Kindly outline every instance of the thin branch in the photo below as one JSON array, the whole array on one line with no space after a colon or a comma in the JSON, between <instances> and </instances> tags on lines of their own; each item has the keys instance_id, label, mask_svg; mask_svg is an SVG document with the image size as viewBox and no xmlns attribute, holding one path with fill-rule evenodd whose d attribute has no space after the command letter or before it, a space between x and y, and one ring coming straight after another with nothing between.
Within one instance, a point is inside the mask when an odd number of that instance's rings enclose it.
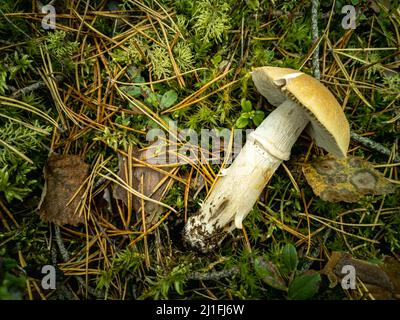
<instances>
[{"instance_id":1,"label":"thin branch","mask_svg":"<svg viewBox=\"0 0 400 320\"><path fill-rule=\"evenodd\" d=\"M193 272L188 275L188 280L207 281L214 281L219 280L223 278L226 278L239 274L240 271L238 267L233 267L227 270L217 271L214 270L209 272L204 273L198 272Z\"/></svg>"},{"instance_id":2,"label":"thin branch","mask_svg":"<svg viewBox=\"0 0 400 320\"><path fill-rule=\"evenodd\" d=\"M368 148L387 156L391 156L393 154L392 153L389 149L382 145L368 138L360 136L360 135L354 132L351 132L350 135L353 140ZM400 162L400 156L396 155L394 157L394 161L396 162Z\"/></svg>"},{"instance_id":3,"label":"thin branch","mask_svg":"<svg viewBox=\"0 0 400 320\"><path fill-rule=\"evenodd\" d=\"M312 31L312 38L314 44L318 41L318 15L319 1L317 0L312 0L312 19L311 23ZM319 56L319 43L314 50L312 62L313 70L314 77L318 80L320 80Z\"/></svg>"},{"instance_id":4,"label":"thin branch","mask_svg":"<svg viewBox=\"0 0 400 320\"><path fill-rule=\"evenodd\" d=\"M11 97L14 98L18 98L31 92L42 88L46 86L46 85L43 81L39 81L35 83L23 88L19 89L12 93ZM56 80L59 82L63 80L63 77L61 76L55 76Z\"/></svg>"}]
</instances>

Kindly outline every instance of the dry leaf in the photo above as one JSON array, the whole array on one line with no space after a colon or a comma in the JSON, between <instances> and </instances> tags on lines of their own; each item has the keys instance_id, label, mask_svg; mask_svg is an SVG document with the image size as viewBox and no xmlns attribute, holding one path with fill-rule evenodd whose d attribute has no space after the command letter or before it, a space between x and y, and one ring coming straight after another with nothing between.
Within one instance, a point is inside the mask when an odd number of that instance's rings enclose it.
<instances>
[{"instance_id":1,"label":"dry leaf","mask_svg":"<svg viewBox=\"0 0 400 320\"><path fill-rule=\"evenodd\" d=\"M367 161L357 157L348 156L346 159L339 160L329 156L318 158L302 167L303 171L307 181L312 188L314 193L324 201L337 202L341 201L348 202L357 202L366 194L379 195L395 192L396 186L388 180Z\"/></svg>"},{"instance_id":2,"label":"dry leaf","mask_svg":"<svg viewBox=\"0 0 400 320\"><path fill-rule=\"evenodd\" d=\"M162 199L166 188L170 179L164 174L149 167L139 165L133 161L132 172L132 184L130 184L127 178L127 172L129 175L129 171L127 167L128 159L119 156L119 169L118 176L135 190L141 193L143 187L143 195L158 201ZM147 150L140 151L136 148L133 149L132 156L141 160L149 162L153 164L163 164L164 162L162 158L157 158L158 154L165 152L164 148L161 144L157 143ZM144 200L144 206L147 223L153 225L159 218L165 208L153 202ZM116 199L122 200L125 205L128 206L128 191L119 185L116 185L113 191L113 197ZM141 212L141 198L131 194L132 207L136 213ZM174 169L166 168L162 169L168 172L170 172ZM141 184L141 178L143 175L143 186ZM153 162L149 160L153 158Z\"/></svg>"},{"instance_id":3,"label":"dry leaf","mask_svg":"<svg viewBox=\"0 0 400 320\"><path fill-rule=\"evenodd\" d=\"M79 156L69 155L51 155L48 159L44 172L45 176L45 187L42 196L42 201L39 207L39 213L42 220L60 225L68 224L72 225L76 225L84 222L84 217L77 214L76 211L82 197L84 190L81 186L87 177L89 166L81 160Z\"/></svg>"},{"instance_id":4,"label":"dry leaf","mask_svg":"<svg viewBox=\"0 0 400 320\"><path fill-rule=\"evenodd\" d=\"M355 272L357 279L361 280L375 299L400 299L400 263L396 260L387 256L382 264L374 264L353 258L351 254L340 252L333 252L329 261L321 272L321 274L325 274L329 278L332 288L338 284L347 273L342 273L343 266L350 265L355 268ZM350 293L357 294L358 290L350 290Z\"/></svg>"}]
</instances>

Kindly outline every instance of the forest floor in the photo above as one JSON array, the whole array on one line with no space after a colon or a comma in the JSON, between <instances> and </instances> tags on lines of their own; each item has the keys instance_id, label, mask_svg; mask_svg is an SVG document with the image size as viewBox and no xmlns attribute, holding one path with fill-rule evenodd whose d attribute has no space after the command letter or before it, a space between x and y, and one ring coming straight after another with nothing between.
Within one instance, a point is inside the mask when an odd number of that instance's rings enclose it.
<instances>
[{"instance_id":1,"label":"forest floor","mask_svg":"<svg viewBox=\"0 0 400 320\"><path fill-rule=\"evenodd\" d=\"M336 256L383 268L391 258L391 297L400 297L400 269L395 266L400 260L400 191L379 195L366 195L354 203L324 201L313 193L302 172L302 165L327 154L304 133L295 144L289 161L279 167L240 229L234 230L212 253L200 254L183 243L182 230L189 216L198 211L220 170L222 163L182 164L167 166L143 165L139 155L151 145L148 133L157 128L169 132L173 123L178 130L191 129L198 133L203 129L254 129L274 108L257 91L249 75L253 68L263 66L287 67L315 76L315 66L319 64L320 80L333 94L342 106L353 133L348 154L363 158L395 185L399 180L398 153L400 114L399 104L400 90L400 11L396 1L349 0L355 10L355 28L351 28L352 13L342 13L345 1L322 1L317 14L319 37L313 42L311 1L157 0L88 1L84 0L53 1L46 7L39 1L3 0L0 7L0 299L346 299L376 299L381 296L368 285L368 277L358 280L354 290L344 290L337 282L339 278L323 268ZM57 287L54 291L42 287L43 265L57 266ZM319 53L318 64L312 59L317 48ZM152 192L161 182L160 193ZM153 202L142 196L145 190ZM373 143L368 145L362 138L369 138ZM68 208L59 204L67 200Z\"/></svg>"}]
</instances>

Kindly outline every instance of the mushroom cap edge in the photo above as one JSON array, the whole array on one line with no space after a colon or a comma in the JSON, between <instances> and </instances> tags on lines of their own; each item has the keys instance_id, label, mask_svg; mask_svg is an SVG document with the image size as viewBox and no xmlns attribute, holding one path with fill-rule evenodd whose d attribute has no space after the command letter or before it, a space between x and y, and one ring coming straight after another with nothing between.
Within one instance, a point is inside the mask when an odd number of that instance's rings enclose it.
<instances>
[{"instance_id":1,"label":"mushroom cap edge","mask_svg":"<svg viewBox=\"0 0 400 320\"><path fill-rule=\"evenodd\" d=\"M311 123L307 128L309 135L315 139L317 145L323 148L330 153L339 158L344 158L346 156L350 140L350 131L348 122L342 108L332 93L320 82L311 76L299 71L287 68L271 67L263 67L255 68L251 73L253 81L258 91L274 106L278 106L287 99L294 101L306 111Z\"/></svg>"}]
</instances>

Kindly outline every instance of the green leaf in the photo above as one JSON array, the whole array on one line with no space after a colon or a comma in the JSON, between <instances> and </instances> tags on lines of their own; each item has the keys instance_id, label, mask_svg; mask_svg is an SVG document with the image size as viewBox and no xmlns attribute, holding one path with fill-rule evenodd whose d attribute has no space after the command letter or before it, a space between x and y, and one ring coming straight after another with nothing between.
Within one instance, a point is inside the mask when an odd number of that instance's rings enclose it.
<instances>
[{"instance_id":1,"label":"green leaf","mask_svg":"<svg viewBox=\"0 0 400 320\"><path fill-rule=\"evenodd\" d=\"M257 0L246 0L246 2L249 8L255 11L258 10L259 6L259 1Z\"/></svg>"},{"instance_id":2,"label":"green leaf","mask_svg":"<svg viewBox=\"0 0 400 320\"><path fill-rule=\"evenodd\" d=\"M170 90L165 93L164 94L161 99L160 106L163 109L168 108L173 105L176 101L178 97L176 92L174 90Z\"/></svg>"},{"instance_id":3,"label":"green leaf","mask_svg":"<svg viewBox=\"0 0 400 320\"><path fill-rule=\"evenodd\" d=\"M247 118L245 118L241 116L241 117L238 118L236 122L236 127L240 129L243 128L244 128L249 124L250 120Z\"/></svg>"},{"instance_id":4,"label":"green leaf","mask_svg":"<svg viewBox=\"0 0 400 320\"><path fill-rule=\"evenodd\" d=\"M135 83L144 83L145 81L144 77L143 77L139 75L140 76L135 77L134 80Z\"/></svg>"},{"instance_id":5,"label":"green leaf","mask_svg":"<svg viewBox=\"0 0 400 320\"><path fill-rule=\"evenodd\" d=\"M245 112L243 113L242 113L240 117L247 119L251 119L252 117L252 112Z\"/></svg>"},{"instance_id":6,"label":"green leaf","mask_svg":"<svg viewBox=\"0 0 400 320\"><path fill-rule=\"evenodd\" d=\"M128 94L133 97L136 98L137 98L141 95L141 91L140 87L136 86L132 86L134 87L131 87L129 91L127 91L127 95Z\"/></svg>"},{"instance_id":7,"label":"green leaf","mask_svg":"<svg viewBox=\"0 0 400 320\"><path fill-rule=\"evenodd\" d=\"M214 66L218 66L218 65L222 60L222 56L218 54L214 56L211 60L211 61Z\"/></svg>"},{"instance_id":8,"label":"green leaf","mask_svg":"<svg viewBox=\"0 0 400 320\"><path fill-rule=\"evenodd\" d=\"M241 105L243 112L250 112L252 110L252 106L251 102L247 100L244 97L241 101Z\"/></svg>"},{"instance_id":9,"label":"green leaf","mask_svg":"<svg viewBox=\"0 0 400 320\"><path fill-rule=\"evenodd\" d=\"M268 285L276 289L280 290L287 291L287 287L285 282L281 276L279 272L277 267L270 261L266 260L261 257L256 257L254 261L254 268L257 275L260 279Z\"/></svg>"},{"instance_id":10,"label":"green leaf","mask_svg":"<svg viewBox=\"0 0 400 320\"><path fill-rule=\"evenodd\" d=\"M286 244L284 248L283 249L283 254L282 256L284 265L292 272L292 271L296 270L298 262L298 259L296 249L292 244Z\"/></svg>"},{"instance_id":11,"label":"green leaf","mask_svg":"<svg viewBox=\"0 0 400 320\"><path fill-rule=\"evenodd\" d=\"M261 124L264 119L265 115L263 111L257 110L254 115L252 119L255 125L257 125L257 126Z\"/></svg>"},{"instance_id":12,"label":"green leaf","mask_svg":"<svg viewBox=\"0 0 400 320\"><path fill-rule=\"evenodd\" d=\"M162 282L161 286L161 290L160 290L162 295L163 295L164 298L167 298L168 296L169 288L169 284L166 282Z\"/></svg>"},{"instance_id":13,"label":"green leaf","mask_svg":"<svg viewBox=\"0 0 400 320\"><path fill-rule=\"evenodd\" d=\"M298 300L304 300L312 298L317 292L319 288L319 284L321 280L320 274L314 271L308 271L307 274L303 274L296 277L294 279L289 285L288 295L289 299Z\"/></svg>"},{"instance_id":14,"label":"green leaf","mask_svg":"<svg viewBox=\"0 0 400 320\"><path fill-rule=\"evenodd\" d=\"M179 281L175 281L174 284L175 289L178 294L182 295L184 294L183 289L183 283Z\"/></svg>"},{"instance_id":15,"label":"green leaf","mask_svg":"<svg viewBox=\"0 0 400 320\"><path fill-rule=\"evenodd\" d=\"M159 105L159 95L153 92L150 92L148 96L145 100L146 103L154 107L158 107Z\"/></svg>"}]
</instances>

